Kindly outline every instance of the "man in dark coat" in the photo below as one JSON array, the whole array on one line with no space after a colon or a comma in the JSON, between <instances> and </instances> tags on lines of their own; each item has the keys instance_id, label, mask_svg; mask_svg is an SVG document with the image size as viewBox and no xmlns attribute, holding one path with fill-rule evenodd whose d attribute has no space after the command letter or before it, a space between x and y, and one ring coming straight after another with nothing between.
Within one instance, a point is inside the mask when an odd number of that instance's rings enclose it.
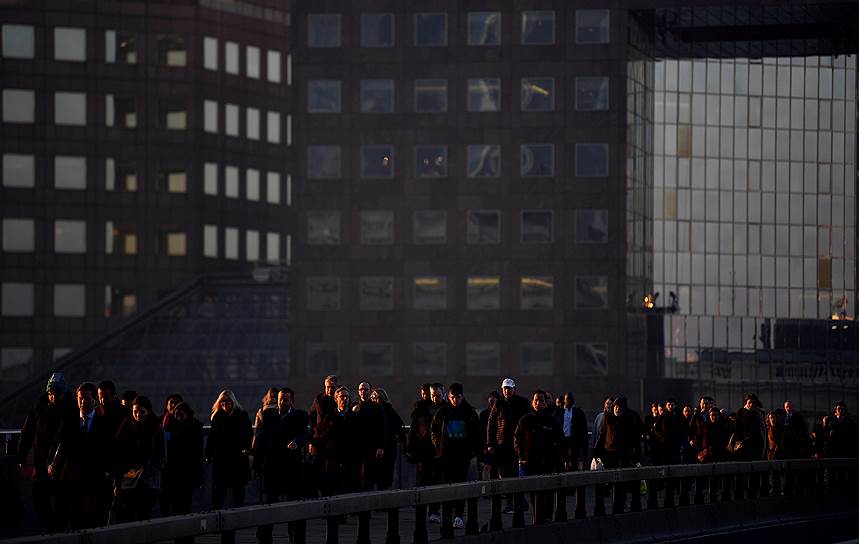
<instances>
[{"instance_id":1,"label":"man in dark coat","mask_svg":"<svg viewBox=\"0 0 859 544\"><path fill-rule=\"evenodd\" d=\"M431 424L435 415L444 404L443 389L442 384L431 384L430 389L430 396L428 401L423 400L416 402L410 418L410 425L407 437L407 457L410 462L416 465L417 479L417 486L435 485L441 483L438 465L435 456L435 449L432 441L431 430ZM439 505L434 503L428 506L429 518L430 523L441 523Z\"/></svg>"},{"instance_id":2,"label":"man in dark coat","mask_svg":"<svg viewBox=\"0 0 859 544\"><path fill-rule=\"evenodd\" d=\"M603 417L598 434L594 456L601 459L606 469L623 468L633 467L641 459L640 439L642 431L642 423L638 413L627 407L627 398L620 394L614 400L610 411ZM630 486L618 485L615 490L613 512L624 512L627 491L635 492Z\"/></svg>"},{"instance_id":3,"label":"man in dark coat","mask_svg":"<svg viewBox=\"0 0 859 544\"><path fill-rule=\"evenodd\" d=\"M791 400L786 400L783 405L785 414L784 419L784 424L787 430L797 447L796 451L799 458L809 458L811 454L811 444L809 432L806 422L801 413L795 410Z\"/></svg>"},{"instance_id":4,"label":"man in dark coat","mask_svg":"<svg viewBox=\"0 0 859 544\"><path fill-rule=\"evenodd\" d=\"M121 402L116 396L116 386L111 380L104 380L98 384L97 392L98 394L98 404L97 409L105 418L111 431L111 436L115 436L125 418L130 415L130 410L122 406Z\"/></svg>"},{"instance_id":5,"label":"man in dark coat","mask_svg":"<svg viewBox=\"0 0 859 544\"><path fill-rule=\"evenodd\" d=\"M847 405L842 400L835 404L833 417L829 417L827 422L825 450L826 457L833 458L837 458L856 457L859 453L859 430L853 420L848 415Z\"/></svg>"},{"instance_id":6,"label":"man in dark coat","mask_svg":"<svg viewBox=\"0 0 859 544\"><path fill-rule=\"evenodd\" d=\"M584 460L588 450L588 434L586 417L583 411L575 405L573 393L568 391L564 396L561 410L555 412L556 417L561 426L564 438L563 444L565 463L564 469L570 471L578 470L580 460Z\"/></svg>"},{"instance_id":7,"label":"man in dark coat","mask_svg":"<svg viewBox=\"0 0 859 544\"><path fill-rule=\"evenodd\" d=\"M310 429L313 436L315 436L318 428L324 418L330 413L336 410L337 406L334 397L334 392L339 388L337 375L329 375L324 378L323 387L323 392L319 394L315 397L308 413Z\"/></svg>"},{"instance_id":8,"label":"man in dark coat","mask_svg":"<svg viewBox=\"0 0 859 544\"><path fill-rule=\"evenodd\" d=\"M337 409L325 416L311 441L310 454L316 456L316 461L322 469L323 480L320 485L323 496L354 492L360 490L360 476L361 454L364 448L358 413L351 410L351 396L348 388L340 387L335 391L334 398L337 404Z\"/></svg>"},{"instance_id":9,"label":"man in dark coat","mask_svg":"<svg viewBox=\"0 0 859 544\"><path fill-rule=\"evenodd\" d=\"M528 476L548 474L559 471L565 466L569 466L569 459L566 455L565 439L561 424L558 420L554 407L547 403L547 394L541 390L535 390L531 398L532 411L521 418L514 432L514 445L519 463L519 474ZM532 502L534 502L534 524L544 524L550 517L550 493L541 493L536 497L532 494ZM584 423L584 414L581 419Z\"/></svg>"},{"instance_id":10,"label":"man in dark coat","mask_svg":"<svg viewBox=\"0 0 859 544\"><path fill-rule=\"evenodd\" d=\"M66 383L61 372L54 372L48 381L45 393L40 396L29 413L22 428L18 444L17 459L19 467L23 467L32 448L33 472L32 498L35 510L40 523L51 532L61 531L66 520L60 520L53 504L56 493L56 487L48 473L48 465L53 458L60 428L64 420L69 419L77 422L77 411L74 401L67 393Z\"/></svg>"},{"instance_id":11,"label":"man in dark coat","mask_svg":"<svg viewBox=\"0 0 859 544\"><path fill-rule=\"evenodd\" d=\"M502 381L502 398L498 400L489 415L486 437L486 453L495 456L500 478L518 477L518 465L514 447L514 431L521 418L531 410L528 400L521 396L516 394L515 389L516 385L513 379L507 378ZM512 496L509 496L505 512L513 513Z\"/></svg>"},{"instance_id":12,"label":"man in dark coat","mask_svg":"<svg viewBox=\"0 0 859 544\"><path fill-rule=\"evenodd\" d=\"M372 386L367 382L361 382L358 387L358 399L353 405L351 409L359 416L357 421L361 428L363 450L360 451L361 463L360 471L361 479L361 489L367 491L374 490L377 478L376 470L379 462L384 456L385 439L387 435L387 422L383 408L371 400Z\"/></svg>"},{"instance_id":13,"label":"man in dark coat","mask_svg":"<svg viewBox=\"0 0 859 544\"><path fill-rule=\"evenodd\" d=\"M654 426L653 435L660 450L660 457L661 463L666 465L679 464L681 460L681 449L686 439L688 431L688 425L686 420L676 408L676 401L670 397L665 404L665 410L663 414L658 416Z\"/></svg>"},{"instance_id":14,"label":"man in dark coat","mask_svg":"<svg viewBox=\"0 0 859 544\"><path fill-rule=\"evenodd\" d=\"M766 430L762 412L760 408L760 403L755 394L748 394L744 399L744 405L737 411L733 437L733 444L742 444L735 452L735 459L745 461L756 461L765 459Z\"/></svg>"}]
</instances>

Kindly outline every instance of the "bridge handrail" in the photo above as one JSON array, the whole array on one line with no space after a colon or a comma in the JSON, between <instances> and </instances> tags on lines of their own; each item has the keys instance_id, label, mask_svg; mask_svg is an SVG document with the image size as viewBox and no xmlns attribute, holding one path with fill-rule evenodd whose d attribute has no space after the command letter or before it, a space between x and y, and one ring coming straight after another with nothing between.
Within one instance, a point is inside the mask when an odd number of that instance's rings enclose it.
<instances>
[{"instance_id":1,"label":"bridge handrail","mask_svg":"<svg viewBox=\"0 0 859 544\"><path fill-rule=\"evenodd\" d=\"M460 499L473 499L477 497L559 490L646 480L680 479L697 477L732 476L776 472L859 471L859 458L810 460L806 459L772 461L740 462L643 467L612 470L573 472L489 481L478 481L386 491L347 494L323 498L244 507L154 519L150 521L129 523L68 533L50 535L51 542L57 544L111 543L120 542L128 544L159 541L231 530L246 529L268 524L279 524L295 521L328 518L377 510L398 509ZM26 544L44 541L45 535L8 540L8 544Z\"/></svg>"}]
</instances>

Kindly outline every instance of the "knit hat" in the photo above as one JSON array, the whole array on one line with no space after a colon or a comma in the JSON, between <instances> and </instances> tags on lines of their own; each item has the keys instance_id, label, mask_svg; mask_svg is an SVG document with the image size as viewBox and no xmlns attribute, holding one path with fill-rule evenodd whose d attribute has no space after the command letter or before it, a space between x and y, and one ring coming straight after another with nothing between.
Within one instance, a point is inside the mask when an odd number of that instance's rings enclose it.
<instances>
[{"instance_id":1,"label":"knit hat","mask_svg":"<svg viewBox=\"0 0 859 544\"><path fill-rule=\"evenodd\" d=\"M67 390L67 385L62 372L53 372L46 386L46 392L54 391L56 393L65 393Z\"/></svg>"}]
</instances>

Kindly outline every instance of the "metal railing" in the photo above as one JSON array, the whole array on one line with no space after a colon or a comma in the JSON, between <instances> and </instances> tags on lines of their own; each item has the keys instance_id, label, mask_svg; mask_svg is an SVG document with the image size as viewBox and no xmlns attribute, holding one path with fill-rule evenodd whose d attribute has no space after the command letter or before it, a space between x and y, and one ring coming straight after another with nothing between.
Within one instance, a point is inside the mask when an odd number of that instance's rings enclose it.
<instances>
[{"instance_id":1,"label":"metal railing","mask_svg":"<svg viewBox=\"0 0 859 544\"><path fill-rule=\"evenodd\" d=\"M626 512L674 511L675 504L705 507L727 502L744 507L742 501L774 500L765 497L810 499L803 504L818 504L826 497L845 505L856 505L855 483L859 482L859 459L840 459L741 462L632 468L615 470L564 473L501 480L472 482L368 493L358 493L311 500L278 503L170 517L68 533L51 535L50 540L54 544L143 543L220 533L224 541L233 540L235 531L268 525L288 523L297 544L305 543L308 520L325 520L325 543L338 543L341 517L357 514L357 543L370 543L370 519L372 511L385 511L387 518L385 542L400 543L399 513L402 508L415 508L413 541L420 544L428 541L426 518L428 504L442 503L441 538L453 538L451 501L464 499L468 504L465 535L479 535L478 498L487 496L491 501L487 537L503 529L501 510L503 495L513 494L514 510L510 529L526 527L523 504L525 494L533 494L534 527L553 514L556 529L561 521L606 519L605 489L612 486L612 516ZM45 541L43 535L8 541L23 544ZM566 513L567 496L575 496L575 511L571 517ZM642 503L642 482L647 482L646 503ZM792 516L802 514L793 507Z\"/></svg>"}]
</instances>

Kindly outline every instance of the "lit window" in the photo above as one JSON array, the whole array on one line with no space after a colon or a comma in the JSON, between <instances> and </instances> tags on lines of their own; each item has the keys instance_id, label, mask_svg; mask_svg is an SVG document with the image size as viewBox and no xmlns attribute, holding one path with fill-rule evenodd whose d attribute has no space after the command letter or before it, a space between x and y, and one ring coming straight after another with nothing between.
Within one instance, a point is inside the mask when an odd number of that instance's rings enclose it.
<instances>
[{"instance_id":1,"label":"lit window","mask_svg":"<svg viewBox=\"0 0 859 544\"><path fill-rule=\"evenodd\" d=\"M575 278L575 307L581 309L602 309L608 307L608 280L607 276L581 276Z\"/></svg>"},{"instance_id":2,"label":"lit window","mask_svg":"<svg viewBox=\"0 0 859 544\"><path fill-rule=\"evenodd\" d=\"M361 89L360 108L362 113L390 113L394 111L394 80L380 79L382 80L361 80Z\"/></svg>"},{"instance_id":3,"label":"lit window","mask_svg":"<svg viewBox=\"0 0 859 544\"><path fill-rule=\"evenodd\" d=\"M341 150L340 146L334 145L310 145L308 148L308 167L307 165L308 178L313 179L339 179L341 176Z\"/></svg>"},{"instance_id":4,"label":"lit window","mask_svg":"<svg viewBox=\"0 0 859 544\"><path fill-rule=\"evenodd\" d=\"M182 232L169 231L164 233L164 242L166 255L171 256L185 256L187 252L187 238L186 233Z\"/></svg>"},{"instance_id":5,"label":"lit window","mask_svg":"<svg viewBox=\"0 0 859 544\"><path fill-rule=\"evenodd\" d=\"M434 277L415 277L413 283L414 290L413 297L413 305L414 309L423 310L443 310L447 308L447 300L446 277Z\"/></svg>"},{"instance_id":6,"label":"lit window","mask_svg":"<svg viewBox=\"0 0 859 544\"><path fill-rule=\"evenodd\" d=\"M363 13L361 16L361 46L370 48L375 47L389 47L394 45L394 15L389 13Z\"/></svg>"},{"instance_id":7,"label":"lit window","mask_svg":"<svg viewBox=\"0 0 859 544\"><path fill-rule=\"evenodd\" d=\"M521 30L521 43L527 45L547 45L555 43L555 11L525 11L522 13Z\"/></svg>"},{"instance_id":8,"label":"lit window","mask_svg":"<svg viewBox=\"0 0 859 544\"><path fill-rule=\"evenodd\" d=\"M254 169L246 169L246 198L250 201L260 201L260 174L258 170Z\"/></svg>"},{"instance_id":9,"label":"lit window","mask_svg":"<svg viewBox=\"0 0 859 544\"><path fill-rule=\"evenodd\" d=\"M501 111L501 90L500 79L496 78L477 78L468 80L467 112L496 112Z\"/></svg>"},{"instance_id":10,"label":"lit window","mask_svg":"<svg viewBox=\"0 0 859 544\"><path fill-rule=\"evenodd\" d=\"M307 46L313 48L336 48L341 46L341 14L335 14L315 13L313 14L308 14L308 25Z\"/></svg>"},{"instance_id":11,"label":"lit window","mask_svg":"<svg viewBox=\"0 0 859 544\"><path fill-rule=\"evenodd\" d=\"M524 276L520 278L520 308L524 310L543 310L552 309L554 305L554 282L553 277Z\"/></svg>"},{"instance_id":12,"label":"lit window","mask_svg":"<svg viewBox=\"0 0 859 544\"><path fill-rule=\"evenodd\" d=\"M204 132L217 133L218 131L218 116L219 106L217 102L212 100L204 100Z\"/></svg>"},{"instance_id":13,"label":"lit window","mask_svg":"<svg viewBox=\"0 0 859 544\"><path fill-rule=\"evenodd\" d=\"M489 46L501 44L501 12L470 12L467 17L468 19L468 45L475 46Z\"/></svg>"},{"instance_id":14,"label":"lit window","mask_svg":"<svg viewBox=\"0 0 859 544\"><path fill-rule=\"evenodd\" d=\"M218 163L205 162L204 165L204 194L216 196L218 193Z\"/></svg>"},{"instance_id":15,"label":"lit window","mask_svg":"<svg viewBox=\"0 0 859 544\"><path fill-rule=\"evenodd\" d=\"M388 343L362 343L359 347L359 371L362 375L379 376L389 376L393 374L394 370L394 362L393 345Z\"/></svg>"},{"instance_id":16,"label":"lit window","mask_svg":"<svg viewBox=\"0 0 859 544\"><path fill-rule=\"evenodd\" d=\"M269 204L280 204L281 200L281 178L279 172L268 172L266 178L266 199Z\"/></svg>"},{"instance_id":17,"label":"lit window","mask_svg":"<svg viewBox=\"0 0 859 544\"><path fill-rule=\"evenodd\" d=\"M225 105L225 133L229 136L239 137L239 106L235 104L228 104Z\"/></svg>"},{"instance_id":18,"label":"lit window","mask_svg":"<svg viewBox=\"0 0 859 544\"><path fill-rule=\"evenodd\" d=\"M224 193L227 198L239 198L239 170L237 166L225 166L225 186Z\"/></svg>"},{"instance_id":19,"label":"lit window","mask_svg":"<svg viewBox=\"0 0 859 544\"><path fill-rule=\"evenodd\" d=\"M159 100L160 118L161 126L168 130L186 130L188 122L187 117L187 106L184 98L170 98Z\"/></svg>"},{"instance_id":20,"label":"lit window","mask_svg":"<svg viewBox=\"0 0 859 544\"><path fill-rule=\"evenodd\" d=\"M549 210L523 210L521 213L521 239L522 243L551 243L553 240L553 212Z\"/></svg>"},{"instance_id":21,"label":"lit window","mask_svg":"<svg viewBox=\"0 0 859 544\"><path fill-rule=\"evenodd\" d=\"M417 13L414 17L414 42L416 46L446 46L448 41L447 30L447 13Z\"/></svg>"},{"instance_id":22,"label":"lit window","mask_svg":"<svg viewBox=\"0 0 859 544\"><path fill-rule=\"evenodd\" d=\"M246 138L253 140L260 140L260 111L256 108L248 107L246 110Z\"/></svg>"},{"instance_id":23,"label":"lit window","mask_svg":"<svg viewBox=\"0 0 859 544\"><path fill-rule=\"evenodd\" d=\"M109 284L105 288L105 317L117 316L128 317L135 313L137 309L137 296L131 289L113 288Z\"/></svg>"},{"instance_id":24,"label":"lit window","mask_svg":"<svg viewBox=\"0 0 859 544\"><path fill-rule=\"evenodd\" d=\"M338 80L308 80L308 112L315 113L337 113L341 111L341 82Z\"/></svg>"},{"instance_id":25,"label":"lit window","mask_svg":"<svg viewBox=\"0 0 859 544\"><path fill-rule=\"evenodd\" d=\"M157 38L159 57L159 64L171 67L183 67L187 65L187 53L184 38L178 35L172 34L168 35L159 35Z\"/></svg>"},{"instance_id":26,"label":"lit window","mask_svg":"<svg viewBox=\"0 0 859 544\"><path fill-rule=\"evenodd\" d=\"M105 158L105 189L109 191L113 191L117 189L117 180L119 183L119 190L130 192L136 192L138 187L137 173L136 168L133 163L124 163L116 164L113 158Z\"/></svg>"},{"instance_id":27,"label":"lit window","mask_svg":"<svg viewBox=\"0 0 859 544\"><path fill-rule=\"evenodd\" d=\"M370 311L389 310L393 309L393 292L394 284L392 277L361 277L359 281L359 301L361 310Z\"/></svg>"},{"instance_id":28,"label":"lit window","mask_svg":"<svg viewBox=\"0 0 859 544\"><path fill-rule=\"evenodd\" d=\"M105 254L113 254L116 250L125 255L136 255L138 251L138 239L134 225L114 225L112 221L105 222Z\"/></svg>"},{"instance_id":29,"label":"lit window","mask_svg":"<svg viewBox=\"0 0 859 544\"><path fill-rule=\"evenodd\" d=\"M30 59L34 58L34 30L33 26L23 25L4 24L2 27L2 56L5 58Z\"/></svg>"},{"instance_id":30,"label":"lit window","mask_svg":"<svg viewBox=\"0 0 859 544\"><path fill-rule=\"evenodd\" d=\"M610 19L609 10L605 9L603 10L576 10L576 42L580 44L602 44L609 43L609 25Z\"/></svg>"},{"instance_id":31,"label":"lit window","mask_svg":"<svg viewBox=\"0 0 859 544\"><path fill-rule=\"evenodd\" d=\"M467 242L470 244L498 244L500 241L500 212L496 210L469 210L467 213Z\"/></svg>"},{"instance_id":32,"label":"lit window","mask_svg":"<svg viewBox=\"0 0 859 544\"><path fill-rule=\"evenodd\" d=\"M432 377L447 374L447 367L446 363L447 359L447 344L440 342L420 342L414 344L414 361L413 374L417 376L425 376Z\"/></svg>"},{"instance_id":33,"label":"lit window","mask_svg":"<svg viewBox=\"0 0 859 544\"><path fill-rule=\"evenodd\" d=\"M33 219L24 219L4 218L2 221L2 248L4 252L32 252L35 248L35 224Z\"/></svg>"},{"instance_id":34,"label":"lit window","mask_svg":"<svg viewBox=\"0 0 859 544\"><path fill-rule=\"evenodd\" d=\"M498 376L500 368L500 345L496 342L468 342L466 345L466 374L470 376Z\"/></svg>"},{"instance_id":35,"label":"lit window","mask_svg":"<svg viewBox=\"0 0 859 544\"><path fill-rule=\"evenodd\" d=\"M308 276L305 281L306 286L307 306L307 310L340 310L341 290L340 279L335 276Z\"/></svg>"},{"instance_id":36,"label":"lit window","mask_svg":"<svg viewBox=\"0 0 859 544\"><path fill-rule=\"evenodd\" d=\"M16 154L3 154L2 159L2 186L10 188L32 188L35 184L35 157L32 155Z\"/></svg>"},{"instance_id":37,"label":"lit window","mask_svg":"<svg viewBox=\"0 0 859 544\"><path fill-rule=\"evenodd\" d=\"M54 252L60 253L82 254L86 253L86 221L61 220L54 221Z\"/></svg>"},{"instance_id":38,"label":"lit window","mask_svg":"<svg viewBox=\"0 0 859 544\"><path fill-rule=\"evenodd\" d=\"M447 146L441 145L422 145L420 146L415 146L415 176L419 178L446 178L448 175L448 155Z\"/></svg>"},{"instance_id":39,"label":"lit window","mask_svg":"<svg viewBox=\"0 0 859 544\"><path fill-rule=\"evenodd\" d=\"M597 343L577 343L575 347L575 365L576 375L583 376L604 376L608 375L608 353L607 344Z\"/></svg>"},{"instance_id":40,"label":"lit window","mask_svg":"<svg viewBox=\"0 0 859 544\"><path fill-rule=\"evenodd\" d=\"M448 107L447 103L448 83L447 79L416 79L414 85L414 91L415 111L423 113L426 112L446 112Z\"/></svg>"},{"instance_id":41,"label":"lit window","mask_svg":"<svg viewBox=\"0 0 859 544\"><path fill-rule=\"evenodd\" d=\"M0 304L3 316L14 317L25 317L34 315L34 284L28 283L4 282L0 288L0 296L3 298Z\"/></svg>"},{"instance_id":42,"label":"lit window","mask_svg":"<svg viewBox=\"0 0 859 544\"><path fill-rule=\"evenodd\" d=\"M576 89L576 109L580 111L604 111L609 109L609 77L577 77L575 81Z\"/></svg>"},{"instance_id":43,"label":"lit window","mask_svg":"<svg viewBox=\"0 0 859 544\"><path fill-rule=\"evenodd\" d=\"M54 60L65 61L82 62L86 61L86 30L81 28L58 27L54 29Z\"/></svg>"},{"instance_id":44,"label":"lit window","mask_svg":"<svg viewBox=\"0 0 859 544\"><path fill-rule=\"evenodd\" d=\"M550 177L554 175L554 144L524 144L520 146L520 173L522 177Z\"/></svg>"},{"instance_id":45,"label":"lit window","mask_svg":"<svg viewBox=\"0 0 859 544\"><path fill-rule=\"evenodd\" d=\"M187 174L183 171L161 171L159 177L159 190L171 193L187 193Z\"/></svg>"},{"instance_id":46,"label":"lit window","mask_svg":"<svg viewBox=\"0 0 859 544\"><path fill-rule=\"evenodd\" d=\"M442 244L446 243L446 226L447 212L443 210L419 210L414 212L413 219L413 239L415 244Z\"/></svg>"},{"instance_id":47,"label":"lit window","mask_svg":"<svg viewBox=\"0 0 859 544\"><path fill-rule=\"evenodd\" d=\"M226 227L224 232L225 236L224 237L225 248L224 254L226 259L231 260L238 260L238 248L239 246L238 229L231 227Z\"/></svg>"},{"instance_id":48,"label":"lit window","mask_svg":"<svg viewBox=\"0 0 859 544\"><path fill-rule=\"evenodd\" d=\"M35 92L32 90L8 89L3 89L2 94L2 121L8 123L35 123Z\"/></svg>"},{"instance_id":49,"label":"lit window","mask_svg":"<svg viewBox=\"0 0 859 544\"><path fill-rule=\"evenodd\" d=\"M261 75L261 69L260 62L261 64L260 48L253 46L246 46L246 64L245 68L247 77L251 79L260 79Z\"/></svg>"},{"instance_id":50,"label":"lit window","mask_svg":"<svg viewBox=\"0 0 859 544\"><path fill-rule=\"evenodd\" d=\"M84 285L76 284L56 284L53 288L53 315L57 317L84 317L86 314L86 289Z\"/></svg>"},{"instance_id":51,"label":"lit window","mask_svg":"<svg viewBox=\"0 0 859 544\"><path fill-rule=\"evenodd\" d=\"M578 177L604 177L608 176L608 144L575 144L575 175Z\"/></svg>"},{"instance_id":52,"label":"lit window","mask_svg":"<svg viewBox=\"0 0 859 544\"><path fill-rule=\"evenodd\" d=\"M529 375L550 376L554 374L553 361L553 344L549 343L524 343L520 345L520 373L523 375Z\"/></svg>"},{"instance_id":53,"label":"lit window","mask_svg":"<svg viewBox=\"0 0 859 544\"><path fill-rule=\"evenodd\" d=\"M80 126L86 125L87 117L87 113L86 94L73 92L54 92L54 114L55 124L59 125Z\"/></svg>"},{"instance_id":54,"label":"lit window","mask_svg":"<svg viewBox=\"0 0 859 544\"><path fill-rule=\"evenodd\" d=\"M218 229L217 225L204 225L203 238L203 253L204 257L214 258L218 258Z\"/></svg>"},{"instance_id":55,"label":"lit window","mask_svg":"<svg viewBox=\"0 0 859 544\"><path fill-rule=\"evenodd\" d=\"M467 309L472 310L494 310L500 308L500 278L496 276L482 277L471 276L467 278Z\"/></svg>"},{"instance_id":56,"label":"lit window","mask_svg":"<svg viewBox=\"0 0 859 544\"><path fill-rule=\"evenodd\" d=\"M360 148L361 159L360 174L360 178L389 178L393 177L394 169L394 150L392 145L367 145Z\"/></svg>"},{"instance_id":57,"label":"lit window","mask_svg":"<svg viewBox=\"0 0 859 544\"><path fill-rule=\"evenodd\" d=\"M276 50L267 50L266 76L268 81L274 83L281 83L281 53Z\"/></svg>"},{"instance_id":58,"label":"lit window","mask_svg":"<svg viewBox=\"0 0 859 544\"><path fill-rule=\"evenodd\" d=\"M108 63L114 63L132 65L137 64L138 56L136 48L136 36L132 33L121 31L105 30L105 61Z\"/></svg>"},{"instance_id":59,"label":"lit window","mask_svg":"<svg viewBox=\"0 0 859 544\"><path fill-rule=\"evenodd\" d=\"M280 113L276 111L266 111L266 138L268 142L276 144L280 143L281 139Z\"/></svg>"},{"instance_id":60,"label":"lit window","mask_svg":"<svg viewBox=\"0 0 859 544\"><path fill-rule=\"evenodd\" d=\"M132 97L114 96L112 93L105 96L105 124L109 127L118 126L122 128L132 129L137 127L137 115L134 98Z\"/></svg>"},{"instance_id":61,"label":"lit window","mask_svg":"<svg viewBox=\"0 0 859 544\"><path fill-rule=\"evenodd\" d=\"M499 145L467 145L467 158L468 178L475 178L482 177L495 178L500 177L501 171L501 157Z\"/></svg>"},{"instance_id":62,"label":"lit window","mask_svg":"<svg viewBox=\"0 0 859 544\"><path fill-rule=\"evenodd\" d=\"M225 44L225 70L227 74L238 75L239 73L239 46L236 42L227 41Z\"/></svg>"},{"instance_id":63,"label":"lit window","mask_svg":"<svg viewBox=\"0 0 859 544\"><path fill-rule=\"evenodd\" d=\"M311 245L335 245L341 242L340 212L331 210L307 211L307 243Z\"/></svg>"},{"instance_id":64,"label":"lit window","mask_svg":"<svg viewBox=\"0 0 859 544\"><path fill-rule=\"evenodd\" d=\"M85 190L87 185L87 174L86 157L81 157L56 156L54 160L54 188L59 189Z\"/></svg>"},{"instance_id":65,"label":"lit window","mask_svg":"<svg viewBox=\"0 0 859 544\"><path fill-rule=\"evenodd\" d=\"M360 222L361 244L381 244L383 245L392 244L394 240L394 216L393 211L387 210L364 210L360 212Z\"/></svg>"},{"instance_id":66,"label":"lit window","mask_svg":"<svg viewBox=\"0 0 859 544\"><path fill-rule=\"evenodd\" d=\"M575 211L575 239L576 243L608 243L608 211L596 209L580 209Z\"/></svg>"},{"instance_id":67,"label":"lit window","mask_svg":"<svg viewBox=\"0 0 859 544\"><path fill-rule=\"evenodd\" d=\"M259 248L260 240L258 231L249 229L245 233L246 235L245 239L246 259L247 262L257 262L259 259Z\"/></svg>"},{"instance_id":68,"label":"lit window","mask_svg":"<svg viewBox=\"0 0 859 544\"><path fill-rule=\"evenodd\" d=\"M522 111L539 112L553 111L555 107L555 82L553 78L521 78L521 95L520 106Z\"/></svg>"},{"instance_id":69,"label":"lit window","mask_svg":"<svg viewBox=\"0 0 859 544\"><path fill-rule=\"evenodd\" d=\"M275 232L268 232L266 235L266 260L271 263L277 263L280 259L280 234Z\"/></svg>"},{"instance_id":70,"label":"lit window","mask_svg":"<svg viewBox=\"0 0 859 544\"><path fill-rule=\"evenodd\" d=\"M203 46L204 60L203 65L206 70L215 71L219 70L218 47L218 39L213 37L203 37Z\"/></svg>"}]
</instances>

